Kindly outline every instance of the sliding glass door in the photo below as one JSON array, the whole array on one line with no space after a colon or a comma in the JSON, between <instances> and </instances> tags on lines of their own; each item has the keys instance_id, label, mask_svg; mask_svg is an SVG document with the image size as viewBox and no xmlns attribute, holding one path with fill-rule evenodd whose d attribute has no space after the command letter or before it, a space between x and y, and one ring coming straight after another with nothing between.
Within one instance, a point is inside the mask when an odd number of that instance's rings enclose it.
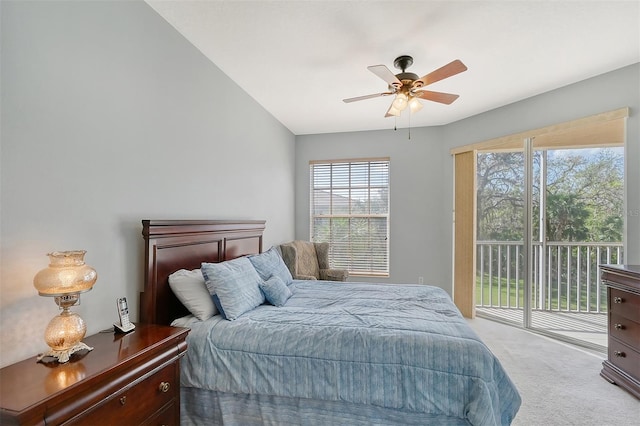
<instances>
[{"instance_id":1,"label":"sliding glass door","mask_svg":"<svg viewBox=\"0 0 640 426\"><path fill-rule=\"evenodd\" d=\"M463 315L472 319L477 313L491 316L548 334L561 335L569 341L587 341L586 346L602 347L606 334L601 322L606 312L606 294L599 277L598 264L623 262L623 155L628 107L617 110L452 149L454 161L454 271L453 298Z\"/></svg>"},{"instance_id":2,"label":"sliding glass door","mask_svg":"<svg viewBox=\"0 0 640 426\"><path fill-rule=\"evenodd\" d=\"M598 264L623 262L623 214L623 148L597 148L535 149L533 139L524 140L522 151L495 152L490 151L477 153L477 185L476 300L479 313L547 333L559 335L568 340L579 340L589 346L606 347L606 291L599 278Z\"/></svg>"},{"instance_id":3,"label":"sliding glass door","mask_svg":"<svg viewBox=\"0 0 640 426\"><path fill-rule=\"evenodd\" d=\"M539 150L540 174L535 180L540 187L539 202L533 206L533 214L537 219L538 229L534 230L536 254L533 259L536 272L532 281L532 328L561 335L568 340L577 339L589 346L607 347L606 318L607 310L606 289L599 277L599 264L623 263L624 155L623 147L591 147Z\"/></svg>"},{"instance_id":4,"label":"sliding glass door","mask_svg":"<svg viewBox=\"0 0 640 426\"><path fill-rule=\"evenodd\" d=\"M524 151L520 150L503 152L481 152L477 154L476 207L476 304L484 314L498 316L512 322L523 324L524 295L526 282L525 275L524 225L525 221L525 192Z\"/></svg>"}]
</instances>

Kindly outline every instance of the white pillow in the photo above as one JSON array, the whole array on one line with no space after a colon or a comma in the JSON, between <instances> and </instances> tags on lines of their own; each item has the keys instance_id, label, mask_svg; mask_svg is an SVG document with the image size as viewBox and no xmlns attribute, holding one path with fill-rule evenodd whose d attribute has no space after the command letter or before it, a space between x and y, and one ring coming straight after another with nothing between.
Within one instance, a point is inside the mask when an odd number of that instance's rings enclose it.
<instances>
[{"instance_id":1,"label":"white pillow","mask_svg":"<svg viewBox=\"0 0 640 426\"><path fill-rule=\"evenodd\" d=\"M171 274L168 278L170 287L176 296L185 307L196 317L202 321L205 321L217 313L216 309L209 292L206 286L205 281L200 269L190 270L181 269Z\"/></svg>"},{"instance_id":2,"label":"white pillow","mask_svg":"<svg viewBox=\"0 0 640 426\"><path fill-rule=\"evenodd\" d=\"M177 327L190 328L190 327L193 323L200 322L200 320L190 313L189 315L175 319L169 324L173 327Z\"/></svg>"}]
</instances>

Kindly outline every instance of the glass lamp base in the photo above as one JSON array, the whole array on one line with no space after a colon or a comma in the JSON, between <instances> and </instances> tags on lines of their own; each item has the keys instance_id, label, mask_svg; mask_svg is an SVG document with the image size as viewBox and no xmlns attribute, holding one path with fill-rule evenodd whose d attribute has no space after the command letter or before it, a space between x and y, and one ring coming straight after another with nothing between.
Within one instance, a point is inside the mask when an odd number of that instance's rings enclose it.
<instances>
[{"instance_id":1,"label":"glass lamp base","mask_svg":"<svg viewBox=\"0 0 640 426\"><path fill-rule=\"evenodd\" d=\"M49 356L57 359L59 363L65 363L69 361L71 355L76 352L83 350L90 351L94 349L81 341L70 348L63 350L59 350L51 349L44 353L38 355L37 361L41 361L45 357Z\"/></svg>"},{"instance_id":2,"label":"glass lamp base","mask_svg":"<svg viewBox=\"0 0 640 426\"><path fill-rule=\"evenodd\" d=\"M49 356L57 358L59 363L64 363L68 362L71 355L76 352L83 350L91 350L94 349L81 342L86 333L86 325L79 315L70 311L70 307L74 305L78 300L79 294L73 294L55 298L56 304L62 308L62 312L51 320L45 331L45 341L49 345L50 350L38 356L37 360L41 361L43 357Z\"/></svg>"}]
</instances>

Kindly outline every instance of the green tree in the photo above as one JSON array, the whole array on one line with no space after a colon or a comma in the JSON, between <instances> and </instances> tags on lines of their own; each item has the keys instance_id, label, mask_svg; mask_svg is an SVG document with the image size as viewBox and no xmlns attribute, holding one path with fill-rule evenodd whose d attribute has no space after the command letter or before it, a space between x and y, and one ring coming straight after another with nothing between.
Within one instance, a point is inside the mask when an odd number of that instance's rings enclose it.
<instances>
[{"instance_id":1,"label":"green tree","mask_svg":"<svg viewBox=\"0 0 640 426\"><path fill-rule=\"evenodd\" d=\"M585 241L589 233L586 225L587 221L590 216L590 212L585 203L575 194L560 193L556 194L551 193L547 195L547 240L552 241Z\"/></svg>"},{"instance_id":2,"label":"green tree","mask_svg":"<svg viewBox=\"0 0 640 426\"><path fill-rule=\"evenodd\" d=\"M523 181L522 173L523 155L517 152L507 153L483 153L478 155L477 174L477 219L478 239L483 240L514 241L522 239Z\"/></svg>"},{"instance_id":3,"label":"green tree","mask_svg":"<svg viewBox=\"0 0 640 426\"><path fill-rule=\"evenodd\" d=\"M623 221L623 154L621 148L584 149L548 151L546 197L547 241L621 241ZM523 154L519 152L502 153L482 153L478 155L477 174L477 224L479 240L522 241L523 201ZM542 153L537 151L534 160L534 218L539 216L539 175ZM538 231L538 221L534 219L534 232Z\"/></svg>"}]
</instances>

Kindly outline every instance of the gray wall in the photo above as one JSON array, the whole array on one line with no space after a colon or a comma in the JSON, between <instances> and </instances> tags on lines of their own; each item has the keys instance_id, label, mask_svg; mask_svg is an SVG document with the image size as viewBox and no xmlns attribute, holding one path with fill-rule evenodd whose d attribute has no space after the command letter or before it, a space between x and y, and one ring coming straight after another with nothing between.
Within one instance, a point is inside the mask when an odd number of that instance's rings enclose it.
<instances>
[{"instance_id":1,"label":"gray wall","mask_svg":"<svg viewBox=\"0 0 640 426\"><path fill-rule=\"evenodd\" d=\"M453 161L449 152L451 148L550 125L624 107L630 107L631 111L627 123L625 209L626 262L640 264L640 121L637 114L640 109L640 65L636 64L438 128L411 129L412 140L407 140L407 129L301 136L296 136L296 238L309 238L309 160L386 156L391 156L390 182L391 218L390 238L391 244L390 277L374 281L396 283L416 282L419 276L425 276L425 283L437 285L451 292L452 288L452 217L453 195Z\"/></svg>"},{"instance_id":2,"label":"gray wall","mask_svg":"<svg viewBox=\"0 0 640 426\"><path fill-rule=\"evenodd\" d=\"M400 283L417 283L419 277L424 277L424 283L445 287L450 276L449 265L450 253L442 249L442 242L451 239L451 209L442 208L444 203L451 207L451 199L448 187L441 179L451 161L441 127L411 129L411 140L407 129L296 136L296 238L309 240L309 161L371 157L390 157L390 278L363 278L351 277L350 281L366 281Z\"/></svg>"},{"instance_id":3,"label":"gray wall","mask_svg":"<svg viewBox=\"0 0 640 426\"><path fill-rule=\"evenodd\" d=\"M2 83L0 236L1 240L1 318L0 365L4 365L32 356L47 348L42 335L49 320L59 311L51 298L39 297L32 284L33 275L48 264L46 253L56 250L86 249L86 261L98 271L98 280L93 290L83 296L78 311L86 321L89 335L109 327L116 319L115 299L126 295L135 320L142 283L144 258L141 219L266 219L265 247L294 238L294 136L143 2L15 2L2 0L1 4Z\"/></svg>"}]
</instances>

